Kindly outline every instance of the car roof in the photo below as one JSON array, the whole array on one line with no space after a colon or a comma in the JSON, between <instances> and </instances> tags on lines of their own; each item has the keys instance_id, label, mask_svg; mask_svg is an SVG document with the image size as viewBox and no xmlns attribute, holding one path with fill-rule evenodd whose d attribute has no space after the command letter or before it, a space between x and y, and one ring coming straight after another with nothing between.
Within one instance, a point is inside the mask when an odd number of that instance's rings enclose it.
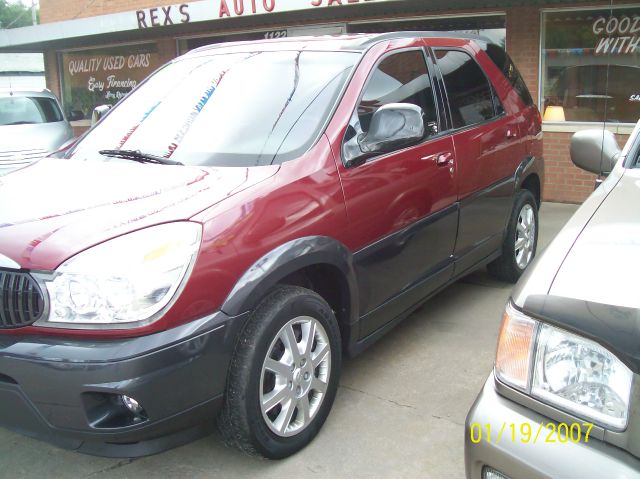
<instances>
[{"instance_id":1,"label":"car roof","mask_svg":"<svg viewBox=\"0 0 640 479\"><path fill-rule=\"evenodd\" d=\"M260 50L303 50L326 51L347 51L364 52L374 45L383 41L407 38L435 38L466 39L486 44L493 43L490 39L479 35L438 31L402 31L396 32L369 34L364 33L356 34L293 37L283 38L221 43L203 46L189 52L184 56L195 56L212 52L229 53Z\"/></svg>"},{"instance_id":2,"label":"car roof","mask_svg":"<svg viewBox=\"0 0 640 479\"><path fill-rule=\"evenodd\" d=\"M0 88L0 96L4 97L11 96L22 97L26 96L37 97L44 97L56 99L58 98L48 89L36 90L18 89L4 88Z\"/></svg>"}]
</instances>

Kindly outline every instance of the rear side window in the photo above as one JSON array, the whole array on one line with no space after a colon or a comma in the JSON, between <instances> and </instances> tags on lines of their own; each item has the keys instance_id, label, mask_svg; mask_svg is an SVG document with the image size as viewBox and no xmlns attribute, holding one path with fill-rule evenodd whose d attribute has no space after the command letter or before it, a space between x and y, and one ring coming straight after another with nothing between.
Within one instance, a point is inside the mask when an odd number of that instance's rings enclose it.
<instances>
[{"instance_id":1,"label":"rear side window","mask_svg":"<svg viewBox=\"0 0 640 479\"><path fill-rule=\"evenodd\" d=\"M449 103L454 128L459 128L487 121L496 116L495 106L491 86L482 70L469 54L456 50L435 50L438 65L442 73Z\"/></svg>"},{"instance_id":2,"label":"rear side window","mask_svg":"<svg viewBox=\"0 0 640 479\"><path fill-rule=\"evenodd\" d=\"M515 65L504 49L497 45L488 43L485 51L491 60L502 73L527 106L533 105L533 100L527 88L525 83Z\"/></svg>"},{"instance_id":3,"label":"rear side window","mask_svg":"<svg viewBox=\"0 0 640 479\"><path fill-rule=\"evenodd\" d=\"M0 125L13 125L43 123L58 122L63 120L62 114L55 101L49 98L41 97L14 96L0 98Z\"/></svg>"},{"instance_id":4,"label":"rear side window","mask_svg":"<svg viewBox=\"0 0 640 479\"><path fill-rule=\"evenodd\" d=\"M358 106L358 114L362 130L367 133L373 113L382 106L391 103L410 103L423 108L425 125L431 124L437 124L437 117L434 96L423 53L416 50L402 52L390 55L383 60L373 72L363 94L362 100Z\"/></svg>"}]
</instances>

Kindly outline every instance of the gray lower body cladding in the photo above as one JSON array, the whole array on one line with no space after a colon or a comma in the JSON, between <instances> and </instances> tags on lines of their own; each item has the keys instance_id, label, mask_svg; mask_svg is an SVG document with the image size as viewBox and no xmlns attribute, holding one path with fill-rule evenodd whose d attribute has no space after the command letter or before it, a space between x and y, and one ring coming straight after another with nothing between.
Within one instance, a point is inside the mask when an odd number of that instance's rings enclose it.
<instances>
[{"instance_id":1,"label":"gray lower body cladding","mask_svg":"<svg viewBox=\"0 0 640 479\"><path fill-rule=\"evenodd\" d=\"M109 340L75 339L71 340L47 337L0 336L0 426L68 448L91 454L115 457L133 457L153 454L197 438L210 430L221 404L232 350L228 340L230 323L234 320L220 311L212 315L169 330L138 338ZM134 398L145 411L137 418L121 402L122 394Z\"/></svg>"}]
</instances>

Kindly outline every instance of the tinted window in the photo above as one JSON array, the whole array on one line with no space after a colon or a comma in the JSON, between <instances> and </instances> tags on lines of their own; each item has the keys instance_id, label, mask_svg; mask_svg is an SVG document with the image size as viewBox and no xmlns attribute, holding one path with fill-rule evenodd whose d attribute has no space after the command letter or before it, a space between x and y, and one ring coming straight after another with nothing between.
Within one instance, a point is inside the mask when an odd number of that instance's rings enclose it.
<instances>
[{"instance_id":1,"label":"tinted window","mask_svg":"<svg viewBox=\"0 0 640 479\"><path fill-rule=\"evenodd\" d=\"M384 59L373 72L366 87L361 101L358 107L358 114L361 127L364 132L368 131L370 120L374 112L383 105L391 103L410 103L423 108L425 125L431 122L437 125L437 117L434 97L423 53L419 51L408 51L391 55Z\"/></svg>"},{"instance_id":2,"label":"tinted window","mask_svg":"<svg viewBox=\"0 0 640 479\"><path fill-rule=\"evenodd\" d=\"M14 125L23 124L46 123L62 121L63 117L55 101L49 98L41 97L14 96L0 98L0 125Z\"/></svg>"},{"instance_id":3,"label":"tinted window","mask_svg":"<svg viewBox=\"0 0 640 479\"><path fill-rule=\"evenodd\" d=\"M527 106L532 105L533 104L533 100L527 88L525 83L515 65L504 49L497 45L489 43L486 47L486 52L489 57L496 66L503 74Z\"/></svg>"},{"instance_id":4,"label":"tinted window","mask_svg":"<svg viewBox=\"0 0 640 479\"><path fill-rule=\"evenodd\" d=\"M495 117L492 89L486 77L481 69L471 56L461 51L445 50L435 50L437 62L442 73L449 102L454 128L458 128L482 122Z\"/></svg>"},{"instance_id":5,"label":"tinted window","mask_svg":"<svg viewBox=\"0 0 640 479\"><path fill-rule=\"evenodd\" d=\"M296 158L307 150L316 137L359 55L345 52L278 51L274 52L254 52L188 57L167 65L115 107L99 126L90 132L72 153L73 158L99 158L97 150L118 148L138 150L172 159L190 165L215 166L243 166L264 165Z\"/></svg>"}]
</instances>

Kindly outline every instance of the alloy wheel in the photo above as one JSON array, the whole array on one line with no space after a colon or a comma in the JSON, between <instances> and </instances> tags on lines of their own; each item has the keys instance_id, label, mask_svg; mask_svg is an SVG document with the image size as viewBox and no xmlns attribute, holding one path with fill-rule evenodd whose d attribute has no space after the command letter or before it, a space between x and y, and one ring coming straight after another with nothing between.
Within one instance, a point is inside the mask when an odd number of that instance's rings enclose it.
<instances>
[{"instance_id":1,"label":"alloy wheel","mask_svg":"<svg viewBox=\"0 0 640 479\"><path fill-rule=\"evenodd\" d=\"M296 435L309 425L317 413L324 399L328 385L331 365L331 351L327 333L320 322L310 316L299 316L287 322L280 330L271 343L262 367L260 383L260 404L262 415L269 429L278 436L287 437Z\"/></svg>"},{"instance_id":2,"label":"alloy wheel","mask_svg":"<svg viewBox=\"0 0 640 479\"><path fill-rule=\"evenodd\" d=\"M533 256L536 234L536 227L535 216L533 208L530 204L525 204L520 211L517 224L514 250L516 263L521 270L524 270L530 262Z\"/></svg>"}]
</instances>

